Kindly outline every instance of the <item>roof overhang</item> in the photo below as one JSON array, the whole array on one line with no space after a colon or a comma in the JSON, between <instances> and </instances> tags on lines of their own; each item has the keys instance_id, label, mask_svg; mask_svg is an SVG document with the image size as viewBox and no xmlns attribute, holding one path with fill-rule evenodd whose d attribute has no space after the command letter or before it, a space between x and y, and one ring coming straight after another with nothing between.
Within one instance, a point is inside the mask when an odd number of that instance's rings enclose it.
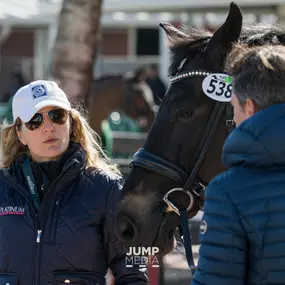
<instances>
[{"instance_id":1,"label":"roof overhang","mask_svg":"<svg viewBox=\"0 0 285 285\"><path fill-rule=\"evenodd\" d=\"M35 15L39 14L39 4L38 0L1 0L0 3L0 19L27 19Z\"/></svg>"},{"instance_id":2,"label":"roof overhang","mask_svg":"<svg viewBox=\"0 0 285 285\"><path fill-rule=\"evenodd\" d=\"M103 5L102 22L103 26L113 26L117 27L124 26L157 26L159 22L164 21L168 22L177 21L187 22L189 19L192 24L199 24L203 19L211 23L218 25L225 18L228 13L231 0L158 0L105 0ZM0 0L0 26L4 23L9 24L10 23L14 26L40 26L47 27L56 21L61 8L62 0ZM256 21L255 15L264 15L268 14L272 18L276 15L278 5L285 4L285 0L259 0L258 2L253 0L239 0L237 4L240 6L243 13L245 22L251 23ZM269 21L275 22L276 19L269 19ZM263 20L268 23L268 19Z\"/></svg>"},{"instance_id":3,"label":"roof overhang","mask_svg":"<svg viewBox=\"0 0 285 285\"><path fill-rule=\"evenodd\" d=\"M229 0L187 0L189 1L181 0L155 0L157 1L149 0L106 0L103 7L104 12L124 12L128 13L143 12L155 13L160 12L176 12L199 13L211 12L216 13L223 13L228 11L231 1ZM243 12L250 13L272 13L276 12L276 6L281 4L285 4L285 0L261 0L257 1L251 0L240 0L236 2L241 8Z\"/></svg>"}]
</instances>

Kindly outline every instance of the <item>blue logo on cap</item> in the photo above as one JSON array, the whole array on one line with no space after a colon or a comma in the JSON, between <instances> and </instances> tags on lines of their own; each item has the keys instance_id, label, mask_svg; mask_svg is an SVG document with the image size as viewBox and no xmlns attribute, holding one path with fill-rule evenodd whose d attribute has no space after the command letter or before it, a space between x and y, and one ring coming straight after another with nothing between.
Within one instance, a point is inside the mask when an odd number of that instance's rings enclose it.
<instances>
[{"instance_id":1,"label":"blue logo on cap","mask_svg":"<svg viewBox=\"0 0 285 285\"><path fill-rule=\"evenodd\" d=\"M35 99L43 96L47 96L47 91L45 86L43 85L36 85L38 86L34 86L32 89L32 91L33 99Z\"/></svg>"}]
</instances>

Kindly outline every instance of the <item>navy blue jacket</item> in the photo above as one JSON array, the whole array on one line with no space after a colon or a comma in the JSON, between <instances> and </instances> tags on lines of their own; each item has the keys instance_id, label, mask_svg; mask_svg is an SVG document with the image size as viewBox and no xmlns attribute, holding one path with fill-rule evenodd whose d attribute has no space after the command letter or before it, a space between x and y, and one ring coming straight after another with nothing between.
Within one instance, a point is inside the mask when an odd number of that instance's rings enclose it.
<instances>
[{"instance_id":1,"label":"navy blue jacket","mask_svg":"<svg viewBox=\"0 0 285 285\"><path fill-rule=\"evenodd\" d=\"M285 284L285 104L279 104L260 111L244 122L231 133L224 145L222 157L223 162L229 169L213 179L206 190L204 215L200 230L201 243L198 270L193 278L192 285L224 285Z\"/></svg>"},{"instance_id":2,"label":"navy blue jacket","mask_svg":"<svg viewBox=\"0 0 285 285\"><path fill-rule=\"evenodd\" d=\"M86 168L85 162L86 158L85 152L79 145L75 145L70 157L65 162L57 180L52 183L45 194L38 214L35 210L34 204L21 169L21 159L14 163L12 167L0 170L0 284L21 285L42 285L71 284L100 285L105 284L105 277L108 267L114 272L116 284L147 284L147 277L137 269L125 267L125 254L126 250L118 240L114 232L114 214L116 203L120 197L120 182L117 178L113 178L91 169ZM42 231L40 235L38 231Z\"/></svg>"}]
</instances>

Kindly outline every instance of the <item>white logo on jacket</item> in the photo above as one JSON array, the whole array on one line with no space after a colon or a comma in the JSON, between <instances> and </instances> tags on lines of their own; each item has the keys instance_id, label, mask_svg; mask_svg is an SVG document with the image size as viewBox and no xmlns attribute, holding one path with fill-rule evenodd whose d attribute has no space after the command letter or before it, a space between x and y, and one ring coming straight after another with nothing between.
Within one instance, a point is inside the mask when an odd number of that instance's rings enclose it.
<instances>
[{"instance_id":1,"label":"white logo on jacket","mask_svg":"<svg viewBox=\"0 0 285 285\"><path fill-rule=\"evenodd\" d=\"M27 180L32 193L33 194L35 194L35 186L33 182L32 181L30 176L27 176Z\"/></svg>"},{"instance_id":2,"label":"white logo on jacket","mask_svg":"<svg viewBox=\"0 0 285 285\"><path fill-rule=\"evenodd\" d=\"M201 234L205 234L207 230L207 222L204 220L203 220L200 225L200 232Z\"/></svg>"}]
</instances>

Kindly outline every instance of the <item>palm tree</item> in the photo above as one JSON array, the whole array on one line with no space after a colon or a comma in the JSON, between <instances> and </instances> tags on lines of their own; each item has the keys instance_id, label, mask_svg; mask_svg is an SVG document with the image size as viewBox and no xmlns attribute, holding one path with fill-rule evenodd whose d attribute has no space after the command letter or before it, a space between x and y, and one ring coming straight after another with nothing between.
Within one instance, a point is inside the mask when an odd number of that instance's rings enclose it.
<instances>
[{"instance_id":1,"label":"palm tree","mask_svg":"<svg viewBox=\"0 0 285 285\"><path fill-rule=\"evenodd\" d=\"M60 13L57 37L56 37L51 65L51 77L59 83L61 87L66 92L73 103L81 102L86 104L86 99L88 95L93 76L93 67L95 63L98 48L101 41L100 25L101 9L103 0L63 0L62 8Z\"/></svg>"}]
</instances>

